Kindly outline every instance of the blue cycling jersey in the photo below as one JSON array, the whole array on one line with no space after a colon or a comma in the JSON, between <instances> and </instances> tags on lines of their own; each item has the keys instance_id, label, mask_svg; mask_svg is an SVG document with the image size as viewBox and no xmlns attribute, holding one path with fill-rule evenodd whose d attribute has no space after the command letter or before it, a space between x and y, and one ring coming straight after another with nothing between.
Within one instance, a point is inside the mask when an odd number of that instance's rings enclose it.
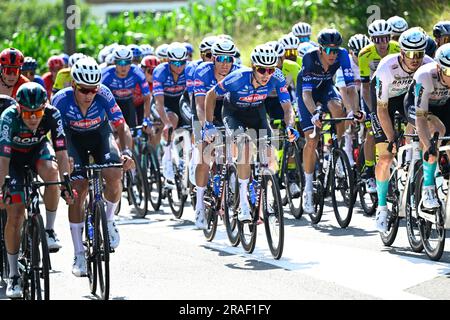
<instances>
[{"instance_id":1,"label":"blue cycling jersey","mask_svg":"<svg viewBox=\"0 0 450 320\"><path fill-rule=\"evenodd\" d=\"M80 132L85 132L94 130L100 127L105 122L109 120L115 128L116 127L125 122L120 108L117 104L111 91L106 86L102 84L92 103L88 109L86 115L83 115L75 100L73 88L69 87L59 91L52 97L52 105L59 109L62 116L64 127Z\"/></svg>"},{"instance_id":2,"label":"blue cycling jersey","mask_svg":"<svg viewBox=\"0 0 450 320\"><path fill-rule=\"evenodd\" d=\"M186 67L185 73L186 77L186 88L189 94L190 93L194 93L195 88L194 90L195 85L194 80L195 72L198 66L203 63L203 59L198 59L200 60L193 61L189 63Z\"/></svg>"},{"instance_id":3,"label":"blue cycling jersey","mask_svg":"<svg viewBox=\"0 0 450 320\"><path fill-rule=\"evenodd\" d=\"M169 63L166 62L159 65L154 69L153 74L153 95L156 96L163 95L171 97L178 97L183 93L186 88L186 66L178 78L176 83L171 72Z\"/></svg>"},{"instance_id":4,"label":"blue cycling jersey","mask_svg":"<svg viewBox=\"0 0 450 320\"><path fill-rule=\"evenodd\" d=\"M298 76L297 84L303 91L311 91L314 89L319 89L319 87L326 86L330 83L333 83L333 77L337 70L342 67L345 83L347 87L354 85L354 77L350 62L349 55L346 49L340 48L335 62L329 67L327 71L324 70L319 57L319 48L308 52L304 55L302 69Z\"/></svg>"},{"instance_id":5,"label":"blue cycling jersey","mask_svg":"<svg viewBox=\"0 0 450 320\"><path fill-rule=\"evenodd\" d=\"M217 84L217 81L214 74L214 62L202 62L197 68L195 72L194 81L194 88L195 96L205 96L210 89ZM229 73L230 73L240 68L240 66L233 64L231 68Z\"/></svg>"},{"instance_id":6,"label":"blue cycling jersey","mask_svg":"<svg viewBox=\"0 0 450 320\"><path fill-rule=\"evenodd\" d=\"M126 100L132 98L137 84L139 85L143 96L146 96L150 94L149 86L147 82L144 74L140 68L132 64L130 70L125 78L118 78L116 74L116 66L110 66L102 70L102 83L108 87L112 92L114 96L117 100Z\"/></svg>"},{"instance_id":7,"label":"blue cycling jersey","mask_svg":"<svg viewBox=\"0 0 450 320\"><path fill-rule=\"evenodd\" d=\"M281 71L277 68L275 72L271 77L267 84L259 87L255 89L252 84L253 70L247 67L243 67L229 74L220 82L214 87L216 94L221 95L225 95L225 100L230 102L235 107L246 109L250 108L261 107L270 92L274 89L276 89L280 103L286 103L290 102L290 98L284 77Z\"/></svg>"},{"instance_id":8,"label":"blue cycling jersey","mask_svg":"<svg viewBox=\"0 0 450 320\"><path fill-rule=\"evenodd\" d=\"M41 85L45 88L45 85L43 80L41 76L37 75L35 75L34 78L33 82L35 82Z\"/></svg>"}]
</instances>

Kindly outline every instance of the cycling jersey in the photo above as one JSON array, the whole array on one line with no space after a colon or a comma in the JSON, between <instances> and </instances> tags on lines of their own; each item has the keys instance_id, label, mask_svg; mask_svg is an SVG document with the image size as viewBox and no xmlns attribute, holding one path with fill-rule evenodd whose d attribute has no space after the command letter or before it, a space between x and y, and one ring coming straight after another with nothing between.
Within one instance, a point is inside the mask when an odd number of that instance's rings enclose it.
<instances>
[{"instance_id":1,"label":"cycling jersey","mask_svg":"<svg viewBox=\"0 0 450 320\"><path fill-rule=\"evenodd\" d=\"M429 105L436 106L444 106L450 98L450 88L443 85L439 76L437 69L437 62L433 62L422 66L418 69L414 75L415 86L414 91L414 105L424 111L429 111Z\"/></svg>"},{"instance_id":2,"label":"cycling jersey","mask_svg":"<svg viewBox=\"0 0 450 320\"><path fill-rule=\"evenodd\" d=\"M42 74L42 78L44 82L44 88L45 88L47 92L47 96L50 97L52 93L52 90L54 82L52 76L51 72L48 72L43 75Z\"/></svg>"},{"instance_id":3,"label":"cycling jersey","mask_svg":"<svg viewBox=\"0 0 450 320\"><path fill-rule=\"evenodd\" d=\"M220 82L214 86L215 93L218 95L225 95L225 100L235 107L244 109L261 107L269 93L274 89L277 91L280 103L286 103L290 102L290 97L286 85L285 79L280 69L278 67L266 85L254 88L252 83L253 75L253 71L251 68L243 67L229 74ZM224 108L226 108L225 101L224 103Z\"/></svg>"},{"instance_id":4,"label":"cycling jersey","mask_svg":"<svg viewBox=\"0 0 450 320\"><path fill-rule=\"evenodd\" d=\"M205 96L208 91L217 84L217 81L214 74L214 62L203 62L196 68L194 78L193 76L194 82L194 88L195 96ZM241 68L237 65L233 64L231 68L229 73L230 73ZM223 96L219 96L218 99L223 99Z\"/></svg>"},{"instance_id":5,"label":"cycling jersey","mask_svg":"<svg viewBox=\"0 0 450 320\"><path fill-rule=\"evenodd\" d=\"M116 66L115 65L105 68L102 72L102 83L110 89L114 96L115 100L127 100L132 99L135 89L136 85L140 86L143 96L146 96L150 94L149 87L144 74L140 68L134 65L132 65L126 77L124 78L118 78L116 74Z\"/></svg>"},{"instance_id":6,"label":"cycling jersey","mask_svg":"<svg viewBox=\"0 0 450 320\"><path fill-rule=\"evenodd\" d=\"M13 105L16 106L17 104L16 100L9 96L2 94L0 94L0 115L9 107Z\"/></svg>"},{"instance_id":7,"label":"cycling jersey","mask_svg":"<svg viewBox=\"0 0 450 320\"><path fill-rule=\"evenodd\" d=\"M299 54L297 57L297 61L296 62L300 67L301 69L303 62L303 56L302 58ZM311 41L307 41L315 47L319 47L319 44L315 42ZM313 50L314 49L310 49L309 51Z\"/></svg>"},{"instance_id":8,"label":"cycling jersey","mask_svg":"<svg viewBox=\"0 0 450 320\"><path fill-rule=\"evenodd\" d=\"M83 115L79 107L75 101L73 89L70 87L59 91L52 97L52 104L57 108L58 108L62 115L64 127L79 132L93 131L109 120L115 128L125 122L120 108L117 104L111 91L106 86L102 84L92 103L88 109L86 115Z\"/></svg>"},{"instance_id":9,"label":"cycling jersey","mask_svg":"<svg viewBox=\"0 0 450 320\"><path fill-rule=\"evenodd\" d=\"M376 49L375 44L370 44L362 49L358 56L360 71L361 82L369 82L373 75L381 59L382 59L378 53ZM397 41L390 41L388 48L388 54L400 53L400 47Z\"/></svg>"},{"instance_id":10,"label":"cycling jersey","mask_svg":"<svg viewBox=\"0 0 450 320\"><path fill-rule=\"evenodd\" d=\"M195 81L194 83L195 76L195 72L199 65L203 64L203 62L202 58L198 60L189 62L185 69L186 81L186 90L190 93L194 93L195 89Z\"/></svg>"},{"instance_id":11,"label":"cycling jersey","mask_svg":"<svg viewBox=\"0 0 450 320\"><path fill-rule=\"evenodd\" d=\"M297 63L287 59L283 60L282 72L286 80L286 84L289 88L292 84L294 88L297 84L297 78L299 73L301 69L300 65Z\"/></svg>"},{"instance_id":12,"label":"cycling jersey","mask_svg":"<svg viewBox=\"0 0 450 320\"><path fill-rule=\"evenodd\" d=\"M37 75L35 75L34 78L33 82L40 84L41 86L45 88L45 84L41 76Z\"/></svg>"},{"instance_id":13,"label":"cycling jersey","mask_svg":"<svg viewBox=\"0 0 450 320\"><path fill-rule=\"evenodd\" d=\"M29 79L22 75L21 74L18 80L14 86L12 91L11 96L12 98L16 98L16 95L18 90L21 85L25 83L30 82Z\"/></svg>"},{"instance_id":14,"label":"cycling jersey","mask_svg":"<svg viewBox=\"0 0 450 320\"><path fill-rule=\"evenodd\" d=\"M354 77L354 81L357 82L361 81L360 72L359 66L355 63L351 55L349 55L350 62ZM335 83L338 88L341 88L346 86L344 76L342 69L343 68L339 68L336 73L336 79Z\"/></svg>"},{"instance_id":15,"label":"cycling jersey","mask_svg":"<svg viewBox=\"0 0 450 320\"><path fill-rule=\"evenodd\" d=\"M26 153L30 152L43 141L47 138L47 134L51 131L51 137L55 151L66 150L66 143L62 120L60 112L55 107L48 105L45 109L44 115L37 129L33 131L34 130L29 129L23 121L18 109L15 105L12 105L3 112L1 118L0 156L11 158L12 151Z\"/></svg>"},{"instance_id":16,"label":"cycling jersey","mask_svg":"<svg viewBox=\"0 0 450 320\"><path fill-rule=\"evenodd\" d=\"M183 72L178 76L178 80L175 82L173 75L170 69L170 64L167 62L159 64L154 70L153 73L153 95L158 96L163 95L167 97L180 97L183 93L186 88L186 68L184 68Z\"/></svg>"},{"instance_id":17,"label":"cycling jersey","mask_svg":"<svg viewBox=\"0 0 450 320\"><path fill-rule=\"evenodd\" d=\"M71 83L72 79L70 74L71 68L63 68L58 72L54 82L52 92L55 93L60 90L65 88L71 86Z\"/></svg>"}]
</instances>

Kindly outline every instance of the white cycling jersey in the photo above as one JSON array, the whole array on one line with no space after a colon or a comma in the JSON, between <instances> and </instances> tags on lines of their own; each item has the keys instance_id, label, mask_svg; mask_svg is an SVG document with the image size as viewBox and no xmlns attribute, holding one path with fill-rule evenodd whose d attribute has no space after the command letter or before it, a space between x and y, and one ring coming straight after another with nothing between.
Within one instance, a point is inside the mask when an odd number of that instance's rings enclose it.
<instances>
[{"instance_id":1,"label":"white cycling jersey","mask_svg":"<svg viewBox=\"0 0 450 320\"><path fill-rule=\"evenodd\" d=\"M396 54L392 54L385 57L381 60L375 72L376 82L376 90L377 100L383 103L388 103L389 99L400 96L406 93L413 80L414 72L410 73L403 69L400 63L400 53ZM423 59L422 65L435 61L430 57L426 55Z\"/></svg>"},{"instance_id":2,"label":"white cycling jersey","mask_svg":"<svg viewBox=\"0 0 450 320\"><path fill-rule=\"evenodd\" d=\"M414 76L415 83L414 94L414 106L424 111L428 111L430 105L435 106L440 106L445 105L450 97L450 89L443 85L439 76L437 69L437 62L432 62L421 67L417 70Z\"/></svg>"},{"instance_id":3,"label":"white cycling jersey","mask_svg":"<svg viewBox=\"0 0 450 320\"><path fill-rule=\"evenodd\" d=\"M337 70L336 75L336 79L335 84L338 88L342 88L347 86L345 83L344 76L343 72L342 67ZM359 67L354 61L351 55L349 53L349 57L351 65L351 66L354 76L354 81L356 82L361 80Z\"/></svg>"}]
</instances>

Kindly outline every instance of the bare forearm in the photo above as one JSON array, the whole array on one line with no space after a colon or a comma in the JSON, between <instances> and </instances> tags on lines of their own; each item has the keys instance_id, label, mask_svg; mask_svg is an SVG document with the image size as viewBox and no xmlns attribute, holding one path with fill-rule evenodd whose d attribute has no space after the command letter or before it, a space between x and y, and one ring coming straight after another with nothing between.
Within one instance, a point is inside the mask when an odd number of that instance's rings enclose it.
<instances>
[{"instance_id":1,"label":"bare forearm","mask_svg":"<svg viewBox=\"0 0 450 320\"><path fill-rule=\"evenodd\" d=\"M206 112L205 111L205 96L197 96L199 97L195 97L196 105L196 110L198 117L199 121L203 124L205 121Z\"/></svg>"},{"instance_id":2,"label":"bare forearm","mask_svg":"<svg viewBox=\"0 0 450 320\"><path fill-rule=\"evenodd\" d=\"M371 104L370 93L370 83L368 82L364 82L362 85L362 94L364 102L365 102L371 112L373 109Z\"/></svg>"},{"instance_id":3,"label":"bare forearm","mask_svg":"<svg viewBox=\"0 0 450 320\"><path fill-rule=\"evenodd\" d=\"M170 120L169 120L166 112L164 106L164 96L162 95L160 95L155 97L155 101L157 110L160 117L164 124L166 124L170 123Z\"/></svg>"},{"instance_id":4,"label":"bare forearm","mask_svg":"<svg viewBox=\"0 0 450 320\"><path fill-rule=\"evenodd\" d=\"M302 94L302 96L304 103L311 114L314 114L316 107L312 96L312 92L310 91L304 91Z\"/></svg>"},{"instance_id":5,"label":"bare forearm","mask_svg":"<svg viewBox=\"0 0 450 320\"><path fill-rule=\"evenodd\" d=\"M10 159L5 157L0 157L0 187L3 186L4 182L5 176L9 174L9 167Z\"/></svg>"},{"instance_id":6,"label":"bare forearm","mask_svg":"<svg viewBox=\"0 0 450 320\"><path fill-rule=\"evenodd\" d=\"M117 132L119 137L120 146L121 150L127 149L131 149L132 147L132 138L130 130L127 124L124 123L117 128Z\"/></svg>"},{"instance_id":7,"label":"bare forearm","mask_svg":"<svg viewBox=\"0 0 450 320\"><path fill-rule=\"evenodd\" d=\"M294 120L294 113L292 105L289 103L283 103L282 106L284 113L284 120L286 125L289 126L293 126Z\"/></svg>"},{"instance_id":8,"label":"bare forearm","mask_svg":"<svg viewBox=\"0 0 450 320\"><path fill-rule=\"evenodd\" d=\"M428 122L426 117L424 116L417 116L416 119L416 126L420 141L422 142L425 147L426 150L430 147L430 143L431 135L428 126Z\"/></svg>"},{"instance_id":9,"label":"bare forearm","mask_svg":"<svg viewBox=\"0 0 450 320\"><path fill-rule=\"evenodd\" d=\"M150 95L148 95L144 97L144 117L149 118L150 116L150 99L151 101Z\"/></svg>"},{"instance_id":10,"label":"bare forearm","mask_svg":"<svg viewBox=\"0 0 450 320\"><path fill-rule=\"evenodd\" d=\"M57 151L56 153L56 157L58 165L58 168L60 176L61 181L63 181L64 177L64 173L70 173L70 167L68 154L66 150L62 150L64 151Z\"/></svg>"},{"instance_id":11,"label":"bare forearm","mask_svg":"<svg viewBox=\"0 0 450 320\"><path fill-rule=\"evenodd\" d=\"M388 108L383 106L377 105L377 114L380 121L381 126L388 140L389 141L393 141L395 136L394 130L392 124L389 114Z\"/></svg>"},{"instance_id":12,"label":"bare forearm","mask_svg":"<svg viewBox=\"0 0 450 320\"><path fill-rule=\"evenodd\" d=\"M209 91L208 92L206 96L205 107L206 118L206 121L211 122L213 121L214 112L217 96L214 90L213 89Z\"/></svg>"}]
</instances>

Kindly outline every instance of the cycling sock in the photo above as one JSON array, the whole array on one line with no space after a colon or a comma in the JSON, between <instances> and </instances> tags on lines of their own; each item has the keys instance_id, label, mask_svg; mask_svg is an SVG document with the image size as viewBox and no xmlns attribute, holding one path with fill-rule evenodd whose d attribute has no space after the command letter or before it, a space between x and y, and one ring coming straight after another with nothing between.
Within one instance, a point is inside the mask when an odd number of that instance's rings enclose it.
<instances>
[{"instance_id":1,"label":"cycling sock","mask_svg":"<svg viewBox=\"0 0 450 320\"><path fill-rule=\"evenodd\" d=\"M204 204L203 200L204 192L206 187L198 187L197 185L196 198L197 196L196 203L196 208L204 208Z\"/></svg>"},{"instance_id":2,"label":"cycling sock","mask_svg":"<svg viewBox=\"0 0 450 320\"><path fill-rule=\"evenodd\" d=\"M54 229L54 225L56 217L56 211L54 211L46 210L46 230L52 230Z\"/></svg>"},{"instance_id":3,"label":"cycling sock","mask_svg":"<svg viewBox=\"0 0 450 320\"><path fill-rule=\"evenodd\" d=\"M243 205L244 203L248 205L248 199L247 192L249 179L240 179L240 178L238 179L239 183L240 200L240 204Z\"/></svg>"},{"instance_id":4,"label":"cycling sock","mask_svg":"<svg viewBox=\"0 0 450 320\"><path fill-rule=\"evenodd\" d=\"M387 206L387 201L386 199L388 190L389 180L382 181L376 180L377 189L378 199L378 207Z\"/></svg>"},{"instance_id":5,"label":"cycling sock","mask_svg":"<svg viewBox=\"0 0 450 320\"><path fill-rule=\"evenodd\" d=\"M370 160L365 160L365 168L366 166L365 172L367 176L371 178L374 177L374 170L375 162Z\"/></svg>"},{"instance_id":6,"label":"cycling sock","mask_svg":"<svg viewBox=\"0 0 450 320\"><path fill-rule=\"evenodd\" d=\"M74 247L74 251L75 255L82 254L84 253L84 248L82 240L82 236L84 227L84 222L80 222L82 223L70 223L70 227L72 239Z\"/></svg>"},{"instance_id":7,"label":"cycling sock","mask_svg":"<svg viewBox=\"0 0 450 320\"><path fill-rule=\"evenodd\" d=\"M305 172L305 191L310 192L314 191L313 190L313 173L309 174Z\"/></svg>"},{"instance_id":8,"label":"cycling sock","mask_svg":"<svg viewBox=\"0 0 450 320\"><path fill-rule=\"evenodd\" d=\"M11 254L7 253L7 256L10 270L9 273L9 278L11 278L14 276L15 276L19 275L18 268L18 259L19 253L13 254Z\"/></svg>"},{"instance_id":9,"label":"cycling sock","mask_svg":"<svg viewBox=\"0 0 450 320\"><path fill-rule=\"evenodd\" d=\"M114 221L115 212L117 208L119 202L113 203L105 199L106 207L106 215L107 221Z\"/></svg>"},{"instance_id":10,"label":"cycling sock","mask_svg":"<svg viewBox=\"0 0 450 320\"><path fill-rule=\"evenodd\" d=\"M431 164L427 161L423 161L423 169L424 181L423 185L424 187L433 186L435 185L435 173L437 166L437 161Z\"/></svg>"}]
</instances>

